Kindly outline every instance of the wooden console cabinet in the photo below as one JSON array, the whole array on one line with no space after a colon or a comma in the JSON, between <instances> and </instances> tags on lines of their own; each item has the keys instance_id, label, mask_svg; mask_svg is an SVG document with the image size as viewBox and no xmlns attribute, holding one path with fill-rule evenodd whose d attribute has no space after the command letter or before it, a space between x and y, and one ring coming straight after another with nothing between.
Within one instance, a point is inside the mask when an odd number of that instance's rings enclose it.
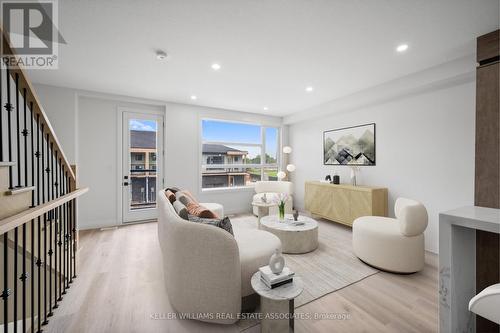
<instances>
[{"instance_id":1,"label":"wooden console cabinet","mask_svg":"<svg viewBox=\"0 0 500 333\"><path fill-rule=\"evenodd\" d=\"M378 188L362 186L354 186L341 184L339 185L324 183L317 181L309 181L305 183L305 209L314 215L330 220L350 226L356 218L363 216L387 216L388 197L388 192L386 188Z\"/></svg>"}]
</instances>

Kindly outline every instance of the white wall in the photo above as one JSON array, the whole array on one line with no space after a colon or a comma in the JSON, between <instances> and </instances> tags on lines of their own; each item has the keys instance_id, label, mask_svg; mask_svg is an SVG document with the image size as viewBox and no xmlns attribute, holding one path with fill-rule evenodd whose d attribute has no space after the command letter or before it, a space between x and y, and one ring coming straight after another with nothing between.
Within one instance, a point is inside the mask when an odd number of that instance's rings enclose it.
<instances>
[{"instance_id":1,"label":"white wall","mask_svg":"<svg viewBox=\"0 0 500 333\"><path fill-rule=\"evenodd\" d=\"M228 191L201 192L200 185L199 161L201 152L200 139L200 126L202 117L216 118L260 123L264 125L281 126L282 118L238 112L157 101L153 101L74 90L37 84L35 88L39 94L49 119L70 161L77 161L79 184L90 188L89 192L79 200L79 229L86 229L113 226L121 223L120 212L121 197L117 194L122 182L117 177L120 166L117 161L117 156L121 143L118 138L119 108L124 107L129 109L161 111L165 113L165 186L176 186L190 190L202 201L223 203L226 213L235 213L250 212L253 189L243 189Z\"/></svg>"},{"instance_id":2,"label":"white wall","mask_svg":"<svg viewBox=\"0 0 500 333\"><path fill-rule=\"evenodd\" d=\"M48 116L52 126L67 158L71 164L75 164L77 155L76 134L76 113L77 111L76 106L77 96L75 91L71 89L61 88L54 89L54 87L35 84L35 90L39 97L44 110Z\"/></svg>"},{"instance_id":3,"label":"white wall","mask_svg":"<svg viewBox=\"0 0 500 333\"><path fill-rule=\"evenodd\" d=\"M438 252L438 214L443 211L465 205L473 205L474 183L475 100L475 83L470 81L455 86L414 95L370 107L367 106L339 114L324 115L314 120L302 120L289 126L289 141L294 150L291 159L297 168L292 177L295 185L296 205L303 210L304 200L304 181L324 179L326 174L332 174L336 171L340 174L341 182L349 182L350 168L345 166L324 166L322 158L322 141L323 131L332 129L376 122L376 166L361 168L358 177L358 184L388 187L389 191L389 208L391 216L394 216L393 209L395 199L401 196L415 199L423 202L429 212L429 225L425 233L426 239L426 249L433 252ZM318 111L325 113L334 111L325 106Z\"/></svg>"}]
</instances>

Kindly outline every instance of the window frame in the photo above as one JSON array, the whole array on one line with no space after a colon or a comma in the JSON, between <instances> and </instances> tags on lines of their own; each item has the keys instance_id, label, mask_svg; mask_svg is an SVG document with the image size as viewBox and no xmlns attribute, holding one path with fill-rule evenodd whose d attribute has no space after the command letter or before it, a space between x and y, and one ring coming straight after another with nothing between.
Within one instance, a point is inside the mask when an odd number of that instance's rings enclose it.
<instances>
[{"instance_id":1,"label":"window frame","mask_svg":"<svg viewBox=\"0 0 500 333\"><path fill-rule=\"evenodd\" d=\"M199 117L199 152L198 156L199 162L198 166L199 180L199 189L200 193L212 192L239 191L253 191L255 185L234 186L207 188L203 188L203 172L207 164L203 157L203 144L216 144L232 146L241 146L260 147L261 155L260 164L248 164L244 163L234 164L214 164L212 169L223 168L259 168L261 179L264 179L265 168L276 168L277 171L280 171L281 162L282 138L282 125L271 124L267 124L256 121L238 121L234 120L208 117ZM226 123L252 125L260 127L260 143L233 142L229 141L204 141L203 134L203 121L213 121ZM266 128L274 128L277 130L276 163L266 163L265 153L266 154Z\"/></svg>"}]
</instances>

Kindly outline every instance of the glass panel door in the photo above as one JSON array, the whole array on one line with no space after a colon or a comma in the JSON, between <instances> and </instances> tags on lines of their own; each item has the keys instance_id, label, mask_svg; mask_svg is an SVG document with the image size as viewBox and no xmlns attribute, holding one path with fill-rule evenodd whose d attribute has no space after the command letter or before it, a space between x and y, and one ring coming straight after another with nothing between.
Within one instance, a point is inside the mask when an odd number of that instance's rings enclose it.
<instances>
[{"instance_id":1,"label":"glass panel door","mask_svg":"<svg viewBox=\"0 0 500 333\"><path fill-rule=\"evenodd\" d=\"M128 112L123 112L123 177L122 181L123 195L123 222L132 222L157 218L156 199L157 191L163 186L162 159L158 157L163 155L163 117L159 115Z\"/></svg>"}]
</instances>

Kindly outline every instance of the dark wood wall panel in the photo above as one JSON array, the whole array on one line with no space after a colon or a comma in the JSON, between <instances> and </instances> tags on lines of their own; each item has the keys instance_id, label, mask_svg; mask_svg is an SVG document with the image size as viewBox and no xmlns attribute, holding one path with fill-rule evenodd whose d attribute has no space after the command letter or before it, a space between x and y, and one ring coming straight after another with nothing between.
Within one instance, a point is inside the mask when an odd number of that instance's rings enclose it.
<instances>
[{"instance_id":1,"label":"dark wood wall panel","mask_svg":"<svg viewBox=\"0 0 500 333\"><path fill-rule=\"evenodd\" d=\"M477 62L481 63L481 62L497 57L499 54L499 30L497 30L492 32L485 35L481 36L477 39Z\"/></svg>"},{"instance_id":2,"label":"dark wood wall panel","mask_svg":"<svg viewBox=\"0 0 500 333\"><path fill-rule=\"evenodd\" d=\"M477 38L477 60L480 64L476 72L476 140L475 173L475 205L485 207L500 208L500 145L499 78L500 66L498 62L499 50L499 30ZM498 234L481 231L476 231L476 291L479 292L490 285L500 282L500 238ZM481 333L500 332L500 326L477 315L476 320L476 332Z\"/></svg>"},{"instance_id":3,"label":"dark wood wall panel","mask_svg":"<svg viewBox=\"0 0 500 333\"><path fill-rule=\"evenodd\" d=\"M498 62L493 64L483 66L477 68L476 82L476 131L475 162L475 205L485 207L500 208L500 194L499 145L500 141L499 128L500 119L499 114L499 74L500 66Z\"/></svg>"}]
</instances>

